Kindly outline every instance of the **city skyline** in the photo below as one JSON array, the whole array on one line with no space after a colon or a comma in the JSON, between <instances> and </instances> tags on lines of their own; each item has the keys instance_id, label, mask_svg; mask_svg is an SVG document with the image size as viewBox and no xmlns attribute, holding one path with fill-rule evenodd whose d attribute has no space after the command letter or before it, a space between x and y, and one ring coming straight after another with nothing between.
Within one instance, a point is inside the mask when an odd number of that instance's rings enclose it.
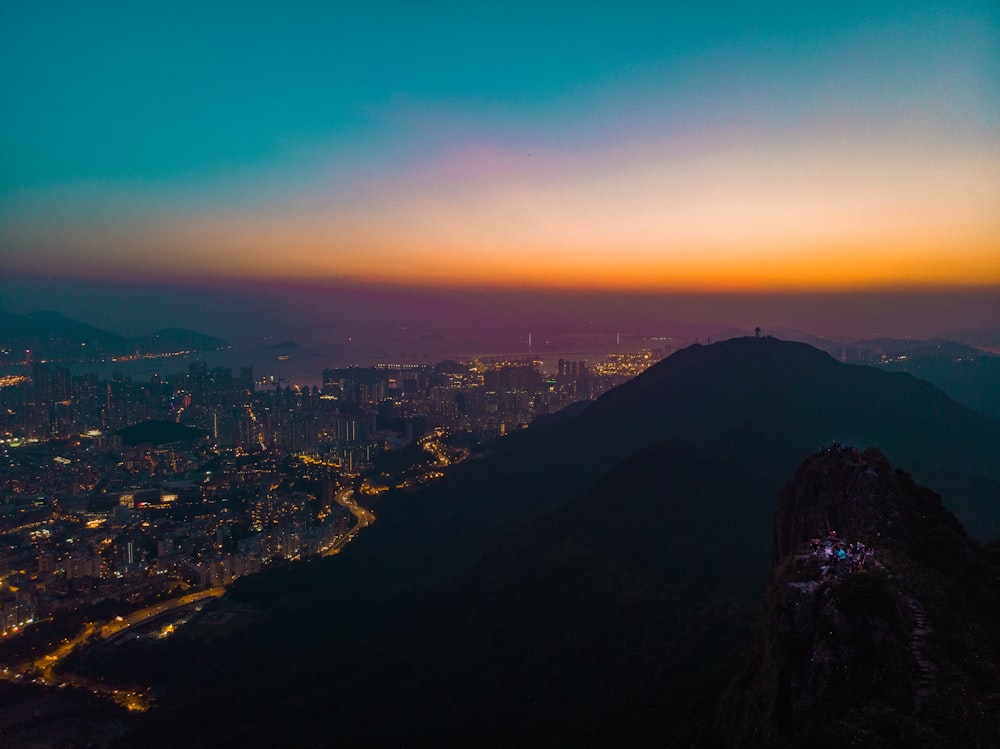
<instances>
[{"instance_id":1,"label":"city skyline","mask_svg":"<svg viewBox=\"0 0 1000 749\"><path fill-rule=\"evenodd\" d=\"M0 260L7 299L24 308L15 286L36 284L43 307L59 306L57 287L285 288L307 283L387 299L395 289L528 290L535 294L698 295L725 298L897 293L895 302L917 313L920 294L974 292L996 302L1000 279L1000 176L997 12L988 3L947 6L923 3L816 9L714 7L698 10L619 8L615 13L548 6L542 9L392 8L391 12L298 6L276 13L177 7L165 10L12 7L5 10L2 86L15 114L0 124Z\"/></svg>"}]
</instances>

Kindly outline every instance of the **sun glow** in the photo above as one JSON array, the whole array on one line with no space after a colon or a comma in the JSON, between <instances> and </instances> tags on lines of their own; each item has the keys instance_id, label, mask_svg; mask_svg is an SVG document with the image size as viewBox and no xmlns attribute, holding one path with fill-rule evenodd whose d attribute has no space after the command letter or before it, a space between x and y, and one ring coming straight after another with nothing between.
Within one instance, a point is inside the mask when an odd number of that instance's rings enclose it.
<instances>
[{"instance_id":1,"label":"sun glow","mask_svg":"<svg viewBox=\"0 0 1000 749\"><path fill-rule=\"evenodd\" d=\"M712 290L800 290L1000 284L1000 217L1000 153L928 142L915 159L912 143L895 148L893 138L864 147L802 139L791 143L758 137L736 142L678 140L595 153L551 153L536 159L495 147L449 148L399 172L389 170L352 185L311 183L310 189L247 209L190 211L114 222L112 230L95 224L24 227L24 243L38 243L39 253L26 259L57 255L64 266L98 255L125 272L185 275L188 270L221 277L353 279L399 283L574 288Z\"/></svg>"}]
</instances>

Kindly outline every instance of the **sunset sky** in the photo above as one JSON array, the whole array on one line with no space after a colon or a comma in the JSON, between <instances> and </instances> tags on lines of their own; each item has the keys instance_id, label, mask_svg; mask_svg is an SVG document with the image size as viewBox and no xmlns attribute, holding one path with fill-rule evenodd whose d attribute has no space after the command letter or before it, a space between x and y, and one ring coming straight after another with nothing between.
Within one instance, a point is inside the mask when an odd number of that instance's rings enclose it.
<instances>
[{"instance_id":1,"label":"sunset sky","mask_svg":"<svg viewBox=\"0 0 1000 749\"><path fill-rule=\"evenodd\" d=\"M996 3L832 3L818 9L811 4L696 3L295 3L38 3L5 3L0 11L0 79L5 114L0 120L0 269L9 285L18 277L148 284L218 281L523 288L654 293L783 293L978 287L1000 288L1000 12Z\"/></svg>"}]
</instances>

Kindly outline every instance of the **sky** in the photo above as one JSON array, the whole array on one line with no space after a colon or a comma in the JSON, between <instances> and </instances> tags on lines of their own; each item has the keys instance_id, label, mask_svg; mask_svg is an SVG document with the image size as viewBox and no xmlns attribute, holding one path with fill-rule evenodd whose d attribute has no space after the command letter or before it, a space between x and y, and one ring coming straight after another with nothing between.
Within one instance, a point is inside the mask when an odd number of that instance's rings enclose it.
<instances>
[{"instance_id":1,"label":"sky","mask_svg":"<svg viewBox=\"0 0 1000 749\"><path fill-rule=\"evenodd\" d=\"M385 301L399 288L450 295L458 314L475 309L465 290L568 298L751 299L798 299L784 317L799 318L809 298L882 298L926 316L926 299L940 291L942 316L970 326L1000 326L1000 9L993 3L594 3L36 3L4 3L0 13L0 232L0 303L17 309L75 307L95 320L138 311L135 298L170 300L170 289L190 294L255 289L246 296L291 299L303 285Z\"/></svg>"}]
</instances>

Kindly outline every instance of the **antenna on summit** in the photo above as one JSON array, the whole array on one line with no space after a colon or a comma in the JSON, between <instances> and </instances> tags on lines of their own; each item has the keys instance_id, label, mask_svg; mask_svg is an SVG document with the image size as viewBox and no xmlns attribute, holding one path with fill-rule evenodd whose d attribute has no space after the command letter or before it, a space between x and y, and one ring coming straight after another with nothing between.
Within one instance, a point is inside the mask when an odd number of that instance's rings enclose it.
<instances>
[{"instance_id":1,"label":"antenna on summit","mask_svg":"<svg viewBox=\"0 0 1000 749\"><path fill-rule=\"evenodd\" d=\"M532 350L532 334L529 330L528 337L528 343L529 355L531 354Z\"/></svg>"}]
</instances>

